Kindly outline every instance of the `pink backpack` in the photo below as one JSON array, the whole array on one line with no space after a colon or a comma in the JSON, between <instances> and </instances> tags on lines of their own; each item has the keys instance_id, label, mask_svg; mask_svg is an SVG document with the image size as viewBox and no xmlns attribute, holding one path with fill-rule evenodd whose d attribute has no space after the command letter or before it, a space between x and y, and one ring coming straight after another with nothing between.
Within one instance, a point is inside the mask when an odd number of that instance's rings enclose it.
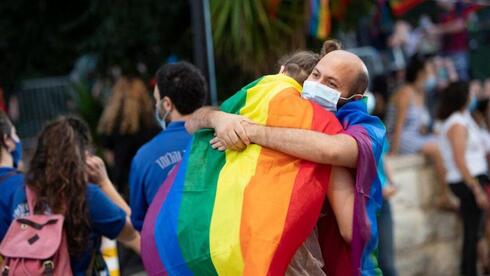
<instances>
[{"instance_id":1,"label":"pink backpack","mask_svg":"<svg viewBox=\"0 0 490 276\"><path fill-rule=\"evenodd\" d=\"M28 275L59 276L72 275L70 264L70 260L66 238L63 228L64 216L56 214L48 215L33 215L35 203L35 195L30 189L26 187L26 194L30 216L15 219L10 226L6 235L0 246L0 254L5 259L1 265L0 270L2 276L19 275Z\"/></svg>"}]
</instances>

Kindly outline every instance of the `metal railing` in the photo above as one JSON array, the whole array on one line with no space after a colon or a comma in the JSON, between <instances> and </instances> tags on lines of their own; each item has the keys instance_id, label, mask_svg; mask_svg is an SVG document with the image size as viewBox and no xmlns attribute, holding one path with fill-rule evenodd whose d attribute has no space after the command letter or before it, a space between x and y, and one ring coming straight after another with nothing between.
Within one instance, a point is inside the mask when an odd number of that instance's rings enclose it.
<instances>
[{"instance_id":1,"label":"metal railing","mask_svg":"<svg viewBox=\"0 0 490 276\"><path fill-rule=\"evenodd\" d=\"M31 138L36 136L46 122L55 118L60 115L68 113L74 109L73 98L74 100L74 90L68 76L62 76L60 77L55 77L36 79L32 79L26 80L21 83L20 88L15 94L18 100L19 114L19 118L15 123L19 136L23 138Z\"/></svg>"}]
</instances>

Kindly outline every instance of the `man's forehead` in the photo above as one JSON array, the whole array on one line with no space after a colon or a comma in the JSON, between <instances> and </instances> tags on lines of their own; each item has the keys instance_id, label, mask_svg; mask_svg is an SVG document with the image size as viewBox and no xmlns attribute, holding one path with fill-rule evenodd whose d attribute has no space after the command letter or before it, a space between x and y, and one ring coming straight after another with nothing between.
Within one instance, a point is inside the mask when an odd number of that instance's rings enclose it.
<instances>
[{"instance_id":1,"label":"man's forehead","mask_svg":"<svg viewBox=\"0 0 490 276\"><path fill-rule=\"evenodd\" d=\"M322 58L315 68L317 70L323 75L334 78L338 79L344 77L343 75L352 73L356 72L358 66L351 61L347 60L343 60L340 58L335 56L331 57L326 56Z\"/></svg>"}]
</instances>

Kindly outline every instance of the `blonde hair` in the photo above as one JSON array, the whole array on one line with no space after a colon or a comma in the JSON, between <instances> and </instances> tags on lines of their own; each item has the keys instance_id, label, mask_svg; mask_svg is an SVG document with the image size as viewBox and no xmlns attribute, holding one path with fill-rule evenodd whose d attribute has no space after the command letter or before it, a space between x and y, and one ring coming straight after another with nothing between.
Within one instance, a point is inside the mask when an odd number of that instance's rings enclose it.
<instances>
[{"instance_id":1,"label":"blonde hair","mask_svg":"<svg viewBox=\"0 0 490 276\"><path fill-rule=\"evenodd\" d=\"M116 82L112 90L112 94L109 100L108 104L104 110L98 125L97 131L99 134L110 135L114 132L124 135L127 134L135 134L143 128L147 128L151 126L153 118L152 102L145 85L142 80L135 78L129 78L123 77Z\"/></svg>"}]
</instances>

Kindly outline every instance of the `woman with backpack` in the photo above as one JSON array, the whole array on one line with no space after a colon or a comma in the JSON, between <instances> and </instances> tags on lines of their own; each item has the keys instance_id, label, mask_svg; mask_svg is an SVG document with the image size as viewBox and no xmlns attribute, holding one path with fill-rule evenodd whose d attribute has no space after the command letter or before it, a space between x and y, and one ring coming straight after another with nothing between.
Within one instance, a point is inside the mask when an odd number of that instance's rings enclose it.
<instances>
[{"instance_id":1,"label":"woman with backpack","mask_svg":"<svg viewBox=\"0 0 490 276\"><path fill-rule=\"evenodd\" d=\"M6 234L11 216L11 208L14 195L19 186L21 187L24 180L23 175L14 168L14 164L20 162L22 150L20 145L20 141L16 133L16 130L7 115L2 111L0 111L0 138L1 136L0 145L0 242Z\"/></svg>"},{"instance_id":2,"label":"woman with backpack","mask_svg":"<svg viewBox=\"0 0 490 276\"><path fill-rule=\"evenodd\" d=\"M64 217L63 230L66 238L61 241L62 246L66 239L72 275L91 275L106 269L104 264L100 262L101 258L99 249L101 236L116 239L126 246L139 253L140 239L138 232L134 229L128 218L129 212L129 207L115 190L105 174L105 168L98 159L88 154L91 140L88 127L81 120L71 117L62 117L47 125L43 130L38 138L36 150L31 160L29 169L25 178L26 189L19 189L14 198L13 216L16 220L12 223L11 228L18 224L19 220L33 218L30 209L34 209L34 214L50 218L60 214ZM28 225L23 227L28 230L49 227L48 223L34 223L20 222ZM43 261L41 268L45 271L52 266ZM38 239L33 235L27 242L35 244ZM9 251L3 243L0 247L0 252ZM54 258L52 267L56 268L56 260L63 259L63 256L58 259ZM100 187L88 182L92 180L99 182ZM10 230L5 240L9 238ZM60 249L61 255L64 249Z\"/></svg>"}]
</instances>

